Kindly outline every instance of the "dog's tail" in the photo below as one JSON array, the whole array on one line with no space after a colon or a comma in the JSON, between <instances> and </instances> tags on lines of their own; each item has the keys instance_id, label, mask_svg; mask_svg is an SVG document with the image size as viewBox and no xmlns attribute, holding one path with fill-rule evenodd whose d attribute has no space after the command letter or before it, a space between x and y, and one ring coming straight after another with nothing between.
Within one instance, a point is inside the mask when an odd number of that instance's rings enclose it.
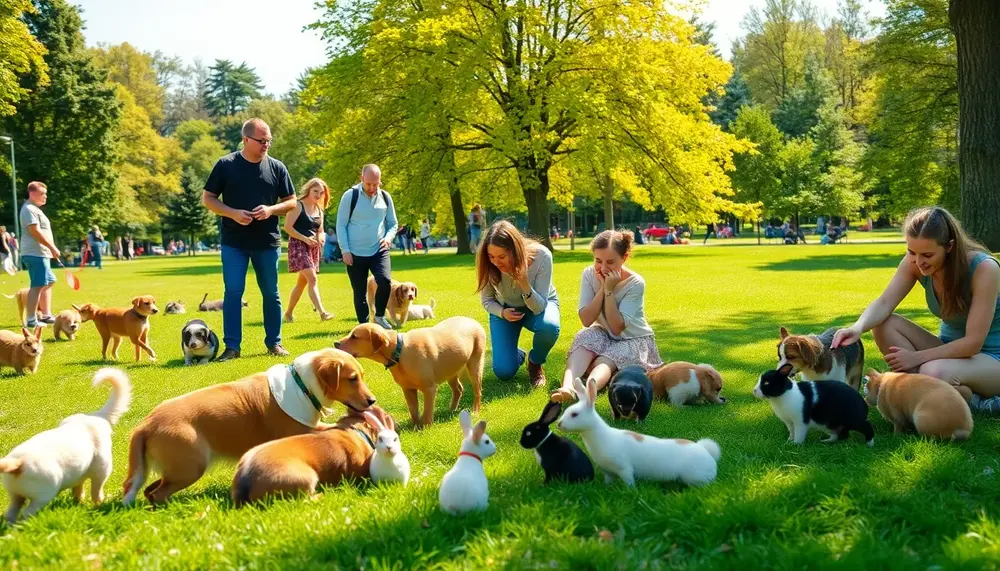
<instances>
[{"instance_id":1,"label":"dog's tail","mask_svg":"<svg viewBox=\"0 0 1000 571\"><path fill-rule=\"evenodd\" d=\"M952 435L953 440L964 440L968 439L971 434L971 430L961 429L957 429L959 430L954 431Z\"/></svg>"},{"instance_id":2,"label":"dog's tail","mask_svg":"<svg viewBox=\"0 0 1000 571\"><path fill-rule=\"evenodd\" d=\"M17 476L22 472L23 464L23 460L19 458L4 457L6 458L0 458L0 473L8 473Z\"/></svg>"},{"instance_id":3,"label":"dog's tail","mask_svg":"<svg viewBox=\"0 0 1000 571\"><path fill-rule=\"evenodd\" d=\"M204 310L206 301L207 301L208 293L206 293L203 298L199 305L199 309Z\"/></svg>"},{"instance_id":4,"label":"dog's tail","mask_svg":"<svg viewBox=\"0 0 1000 571\"><path fill-rule=\"evenodd\" d=\"M432 296L429 301L429 305L433 311L434 308L435 310L436 304L436 302L434 298Z\"/></svg>"},{"instance_id":5,"label":"dog's tail","mask_svg":"<svg viewBox=\"0 0 1000 571\"><path fill-rule=\"evenodd\" d=\"M144 484L147 477L147 469L145 455L145 433L141 427L134 430L130 438L129 449L129 467L127 476L123 485L123 504L127 506L132 504L140 490Z\"/></svg>"},{"instance_id":6,"label":"dog's tail","mask_svg":"<svg viewBox=\"0 0 1000 571\"><path fill-rule=\"evenodd\" d=\"M236 507L241 507L251 501L251 492L253 480L250 469L244 463L240 463L234 476L232 492L232 498L233 502Z\"/></svg>"},{"instance_id":7,"label":"dog's tail","mask_svg":"<svg viewBox=\"0 0 1000 571\"><path fill-rule=\"evenodd\" d=\"M98 370L93 377L92 385L95 386L108 381L112 387L111 393L104 407L93 415L106 419L112 425L116 423L119 417L127 411L131 402L132 388L128 376L120 369L108 367Z\"/></svg>"},{"instance_id":8,"label":"dog's tail","mask_svg":"<svg viewBox=\"0 0 1000 571\"><path fill-rule=\"evenodd\" d=\"M721 449L715 441L711 439L701 439L695 443L703 448L717 461L721 458Z\"/></svg>"}]
</instances>

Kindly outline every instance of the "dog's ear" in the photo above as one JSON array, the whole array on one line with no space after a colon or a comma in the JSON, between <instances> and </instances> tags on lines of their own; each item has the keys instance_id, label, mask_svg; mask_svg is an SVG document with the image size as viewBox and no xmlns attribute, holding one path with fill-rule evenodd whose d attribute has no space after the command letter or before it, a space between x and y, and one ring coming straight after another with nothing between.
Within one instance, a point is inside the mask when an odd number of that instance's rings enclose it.
<instances>
[{"instance_id":1,"label":"dog's ear","mask_svg":"<svg viewBox=\"0 0 1000 571\"><path fill-rule=\"evenodd\" d=\"M339 389L340 377L343 366L342 361L337 357L330 355L321 354L313 360L314 371L318 383L325 396L328 400L334 400Z\"/></svg>"},{"instance_id":2,"label":"dog's ear","mask_svg":"<svg viewBox=\"0 0 1000 571\"><path fill-rule=\"evenodd\" d=\"M779 373L786 377L791 377L792 373L793 367L790 363L787 363L777 370Z\"/></svg>"},{"instance_id":3,"label":"dog's ear","mask_svg":"<svg viewBox=\"0 0 1000 571\"><path fill-rule=\"evenodd\" d=\"M397 306L401 306L403 304L405 296L404 297L403 287L397 286L393 292L396 302Z\"/></svg>"},{"instance_id":4,"label":"dog's ear","mask_svg":"<svg viewBox=\"0 0 1000 571\"><path fill-rule=\"evenodd\" d=\"M801 338L796 345L802 360L810 366L818 361L822 350L822 346L817 347L818 343L814 342L809 338Z\"/></svg>"},{"instance_id":5,"label":"dog's ear","mask_svg":"<svg viewBox=\"0 0 1000 571\"><path fill-rule=\"evenodd\" d=\"M552 423L558 418L562 408L560 403L550 401L545 407L539 420L542 424L549 425Z\"/></svg>"},{"instance_id":6,"label":"dog's ear","mask_svg":"<svg viewBox=\"0 0 1000 571\"><path fill-rule=\"evenodd\" d=\"M482 420L477 423L473 429L472 434L472 439L474 443L478 445L485 433L486 425L486 420Z\"/></svg>"},{"instance_id":7,"label":"dog's ear","mask_svg":"<svg viewBox=\"0 0 1000 571\"><path fill-rule=\"evenodd\" d=\"M31 333L24 327L22 327L22 333L24 337L27 341L31 339Z\"/></svg>"},{"instance_id":8,"label":"dog's ear","mask_svg":"<svg viewBox=\"0 0 1000 571\"><path fill-rule=\"evenodd\" d=\"M873 368L869 368L867 372L867 376L868 376L870 380L877 380L881 379L882 375L883 374L879 372Z\"/></svg>"},{"instance_id":9,"label":"dog's ear","mask_svg":"<svg viewBox=\"0 0 1000 571\"><path fill-rule=\"evenodd\" d=\"M788 337L789 333L785 326L781 326L779 332L780 337L782 340Z\"/></svg>"},{"instance_id":10,"label":"dog's ear","mask_svg":"<svg viewBox=\"0 0 1000 571\"><path fill-rule=\"evenodd\" d=\"M35 340L37 341L41 341L42 334L43 328L40 326L36 326L35 331Z\"/></svg>"},{"instance_id":11,"label":"dog's ear","mask_svg":"<svg viewBox=\"0 0 1000 571\"><path fill-rule=\"evenodd\" d=\"M418 297L418 289L416 285L414 283L413 288L413 293L415 298Z\"/></svg>"},{"instance_id":12,"label":"dog's ear","mask_svg":"<svg viewBox=\"0 0 1000 571\"><path fill-rule=\"evenodd\" d=\"M79 312L82 311L81 307L80 307L75 304L71 304L71 307L75 310Z\"/></svg>"},{"instance_id":13,"label":"dog's ear","mask_svg":"<svg viewBox=\"0 0 1000 571\"><path fill-rule=\"evenodd\" d=\"M133 307L137 307L139 304L141 300L141 296L136 296L138 297L133 298L131 302L131 303Z\"/></svg>"},{"instance_id":14,"label":"dog's ear","mask_svg":"<svg viewBox=\"0 0 1000 571\"><path fill-rule=\"evenodd\" d=\"M383 330L371 330L371 342L373 351L377 352L389 346L390 342L388 333Z\"/></svg>"}]
</instances>

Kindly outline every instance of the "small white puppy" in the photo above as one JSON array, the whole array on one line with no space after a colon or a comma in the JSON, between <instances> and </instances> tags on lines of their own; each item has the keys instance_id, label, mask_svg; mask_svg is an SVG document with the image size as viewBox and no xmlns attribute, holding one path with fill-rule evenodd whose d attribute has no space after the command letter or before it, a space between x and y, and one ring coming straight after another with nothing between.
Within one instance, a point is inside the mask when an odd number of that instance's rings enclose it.
<instances>
[{"instance_id":1,"label":"small white puppy","mask_svg":"<svg viewBox=\"0 0 1000 571\"><path fill-rule=\"evenodd\" d=\"M7 521L13 524L27 501L32 501L24 511L22 520L35 514L63 490L71 488L77 501L83 500L83 481L91 480L91 498L96 503L103 501L103 486L112 471L112 425L128 410L132 391L129 379L123 371L113 368L105 368L96 372L92 384L96 386L106 381L111 384L112 390L108 400L102 409L92 414L74 414L63 420L58 427L39 433L15 448L5 457L0 459L0 479L10 498L10 504L5 514Z\"/></svg>"},{"instance_id":2,"label":"small white puppy","mask_svg":"<svg viewBox=\"0 0 1000 571\"><path fill-rule=\"evenodd\" d=\"M415 320L436 319L434 311L436 304L435 298L431 298L429 305L421 305L411 304L408 309L408 320Z\"/></svg>"}]
</instances>

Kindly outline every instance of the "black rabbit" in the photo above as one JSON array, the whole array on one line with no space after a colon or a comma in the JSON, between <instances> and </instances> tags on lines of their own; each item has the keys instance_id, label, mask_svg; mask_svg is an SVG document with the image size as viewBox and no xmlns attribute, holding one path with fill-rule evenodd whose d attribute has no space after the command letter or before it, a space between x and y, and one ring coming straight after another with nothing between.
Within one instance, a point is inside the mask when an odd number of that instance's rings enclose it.
<instances>
[{"instance_id":1,"label":"black rabbit","mask_svg":"<svg viewBox=\"0 0 1000 571\"><path fill-rule=\"evenodd\" d=\"M548 402L539 420L527 425L523 430L520 443L525 449L534 449L537 461L545 472L545 484L556 478L562 478L569 482L589 481L594 479L594 469L590 459L582 449L572 441L551 432L549 425L558 419L561 412L561 403Z\"/></svg>"}]
</instances>

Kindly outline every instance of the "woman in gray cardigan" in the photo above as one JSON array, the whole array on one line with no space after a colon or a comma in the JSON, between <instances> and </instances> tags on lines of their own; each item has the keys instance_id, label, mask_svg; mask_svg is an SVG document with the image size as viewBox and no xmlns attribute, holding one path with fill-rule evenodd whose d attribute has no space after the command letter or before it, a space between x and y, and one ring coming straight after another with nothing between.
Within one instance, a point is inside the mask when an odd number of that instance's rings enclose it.
<instances>
[{"instance_id":1,"label":"woman in gray cardigan","mask_svg":"<svg viewBox=\"0 0 1000 571\"><path fill-rule=\"evenodd\" d=\"M483 306L490 315L490 324L493 370L500 380L512 379L527 358L529 378L534 387L545 386L546 380L542 366L559 336L560 325L559 302L552 280L552 255L544 246L523 236L511 223L501 220L489 227L477 249L477 268L478 288ZM532 350L527 354L516 346L523 328L534 333Z\"/></svg>"}]
</instances>

